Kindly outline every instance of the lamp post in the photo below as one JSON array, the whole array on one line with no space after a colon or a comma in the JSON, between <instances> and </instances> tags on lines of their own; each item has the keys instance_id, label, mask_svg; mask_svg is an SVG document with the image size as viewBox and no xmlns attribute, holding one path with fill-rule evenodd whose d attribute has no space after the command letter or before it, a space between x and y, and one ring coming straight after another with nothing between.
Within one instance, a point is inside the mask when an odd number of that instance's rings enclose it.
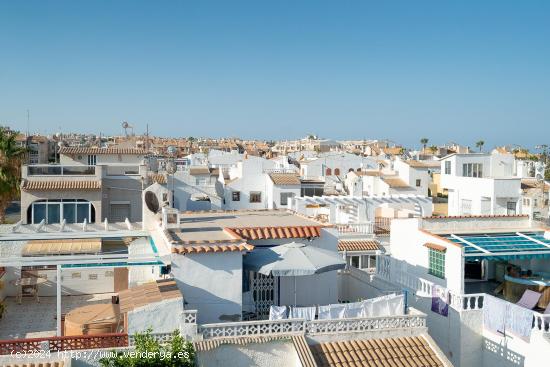
<instances>
[{"instance_id":1,"label":"lamp post","mask_svg":"<svg viewBox=\"0 0 550 367\"><path fill-rule=\"evenodd\" d=\"M169 158L167 166L167 171L171 176L171 182L172 204L172 208L176 207L175 206L175 198L174 179L174 175L176 171L175 158L175 156L177 152L177 148L174 146L170 146L167 148L167 152L169 156Z\"/></svg>"}]
</instances>

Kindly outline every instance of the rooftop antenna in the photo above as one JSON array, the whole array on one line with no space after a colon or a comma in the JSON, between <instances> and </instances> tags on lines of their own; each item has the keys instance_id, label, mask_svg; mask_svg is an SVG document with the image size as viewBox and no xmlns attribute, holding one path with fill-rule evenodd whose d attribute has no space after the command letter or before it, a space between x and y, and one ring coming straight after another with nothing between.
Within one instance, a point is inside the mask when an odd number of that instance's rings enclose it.
<instances>
[{"instance_id":1,"label":"rooftop antenna","mask_svg":"<svg viewBox=\"0 0 550 367\"><path fill-rule=\"evenodd\" d=\"M132 130L131 131L131 135L135 135L134 134L133 126L131 125L126 121L122 122L122 128L124 128L125 132L125 136L128 137L128 129Z\"/></svg>"}]
</instances>

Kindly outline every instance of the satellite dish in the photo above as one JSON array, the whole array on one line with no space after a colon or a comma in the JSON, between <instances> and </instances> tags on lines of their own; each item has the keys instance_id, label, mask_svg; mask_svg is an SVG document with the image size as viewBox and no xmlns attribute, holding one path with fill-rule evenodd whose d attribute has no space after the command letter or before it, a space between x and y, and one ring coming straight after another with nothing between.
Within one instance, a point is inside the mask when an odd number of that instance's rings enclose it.
<instances>
[{"instance_id":1,"label":"satellite dish","mask_svg":"<svg viewBox=\"0 0 550 367\"><path fill-rule=\"evenodd\" d=\"M145 202L147 206L148 209L152 212L156 214L159 211L160 207L159 202L156 195L151 191L147 191L145 194Z\"/></svg>"},{"instance_id":2,"label":"satellite dish","mask_svg":"<svg viewBox=\"0 0 550 367\"><path fill-rule=\"evenodd\" d=\"M125 121L122 123L122 127L125 129L129 127L129 123Z\"/></svg>"}]
</instances>

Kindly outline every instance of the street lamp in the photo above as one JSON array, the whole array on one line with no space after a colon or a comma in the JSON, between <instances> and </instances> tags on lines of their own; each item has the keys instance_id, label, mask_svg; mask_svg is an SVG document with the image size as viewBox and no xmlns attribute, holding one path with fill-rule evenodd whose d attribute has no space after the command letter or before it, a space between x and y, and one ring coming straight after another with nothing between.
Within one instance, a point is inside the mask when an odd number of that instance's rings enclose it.
<instances>
[{"instance_id":1,"label":"street lamp","mask_svg":"<svg viewBox=\"0 0 550 367\"><path fill-rule=\"evenodd\" d=\"M172 207L175 207L175 200L174 179L174 175L176 171L175 157L177 152L177 148L174 146L170 146L167 148L167 152L169 156L166 168L168 173L171 175L171 183L172 203Z\"/></svg>"}]
</instances>

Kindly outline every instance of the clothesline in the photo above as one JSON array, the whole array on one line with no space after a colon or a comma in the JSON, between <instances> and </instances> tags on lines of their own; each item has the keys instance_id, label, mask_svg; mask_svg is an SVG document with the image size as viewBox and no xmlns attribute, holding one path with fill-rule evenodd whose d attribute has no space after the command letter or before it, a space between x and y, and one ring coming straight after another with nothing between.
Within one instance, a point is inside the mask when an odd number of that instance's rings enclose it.
<instances>
[{"instance_id":1,"label":"clothesline","mask_svg":"<svg viewBox=\"0 0 550 367\"><path fill-rule=\"evenodd\" d=\"M304 319L308 321L314 320L316 315L318 320L326 320L352 318L379 317L405 315L405 304L404 295L398 295L392 294L358 302L342 304L333 304L318 306L301 307L289 306L270 306L269 320L296 319Z\"/></svg>"}]
</instances>

